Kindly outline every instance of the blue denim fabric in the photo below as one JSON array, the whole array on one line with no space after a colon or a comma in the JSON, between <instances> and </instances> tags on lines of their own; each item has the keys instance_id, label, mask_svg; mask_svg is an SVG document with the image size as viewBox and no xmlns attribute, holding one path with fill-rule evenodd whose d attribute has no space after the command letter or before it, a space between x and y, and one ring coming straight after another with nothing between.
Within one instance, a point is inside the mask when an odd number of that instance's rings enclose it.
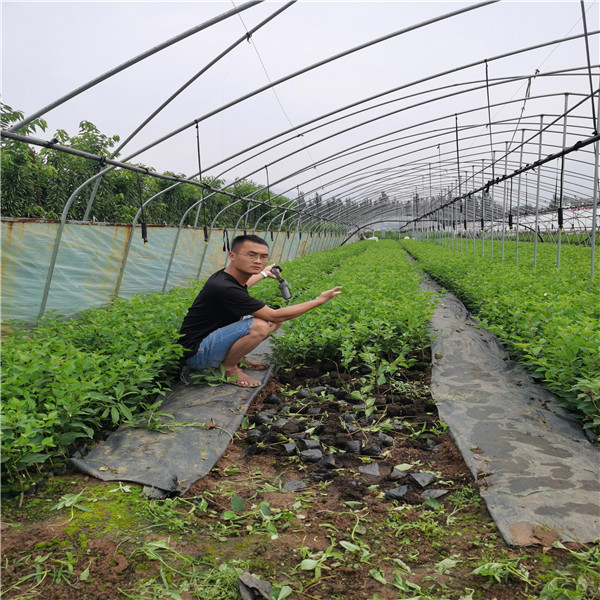
<instances>
[{"instance_id":1,"label":"blue denim fabric","mask_svg":"<svg viewBox=\"0 0 600 600\"><path fill-rule=\"evenodd\" d=\"M207 336L201 343L197 353L188 359L186 363L191 369L198 370L205 369L209 367L216 368L224 359L232 345L239 339L245 336L251 331L255 317L247 316L234 323L216 330Z\"/></svg>"}]
</instances>

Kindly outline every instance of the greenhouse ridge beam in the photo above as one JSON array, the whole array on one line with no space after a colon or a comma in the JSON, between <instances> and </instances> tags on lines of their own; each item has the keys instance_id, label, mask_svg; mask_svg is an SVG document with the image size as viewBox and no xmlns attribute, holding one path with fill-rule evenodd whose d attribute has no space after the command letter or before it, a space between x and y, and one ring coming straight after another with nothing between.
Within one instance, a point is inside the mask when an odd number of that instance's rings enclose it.
<instances>
[{"instance_id":1,"label":"greenhouse ridge beam","mask_svg":"<svg viewBox=\"0 0 600 600\"><path fill-rule=\"evenodd\" d=\"M262 0L251 0L244 4L234 8L222 14L192 28L154 47L116 67L104 74L95 78L55 101L43 108L33 113L29 116L11 127L9 131L15 131L28 124L50 111L87 90L164 49L205 29L254 6L264 1Z\"/></svg>"},{"instance_id":2,"label":"greenhouse ridge beam","mask_svg":"<svg viewBox=\"0 0 600 600\"><path fill-rule=\"evenodd\" d=\"M535 170L539 166L558 159L591 144L600 141L600 133L580 141L569 147L561 151L547 156L532 163L519 168L512 173L501 176L489 181L485 184L467 193L453 199L431 211L419 217L408 222L405 227L434 214L441 209L452 206L457 202L465 199L478 192L485 191L491 186L510 180L516 176L531 170Z\"/></svg>"}]
</instances>

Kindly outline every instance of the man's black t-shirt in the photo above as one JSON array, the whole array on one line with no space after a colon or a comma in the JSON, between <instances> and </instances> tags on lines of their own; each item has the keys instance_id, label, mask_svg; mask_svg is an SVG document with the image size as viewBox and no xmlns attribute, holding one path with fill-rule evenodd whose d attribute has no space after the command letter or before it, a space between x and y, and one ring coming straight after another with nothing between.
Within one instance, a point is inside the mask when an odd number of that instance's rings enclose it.
<instances>
[{"instance_id":1,"label":"man's black t-shirt","mask_svg":"<svg viewBox=\"0 0 600 600\"><path fill-rule=\"evenodd\" d=\"M246 285L241 285L237 280L222 269L213 274L206 282L190 308L182 324L180 332L184 336L179 339L179 343L183 345L189 355L196 352L202 340L213 331L237 321L243 316L252 314L265 306L263 302L250 296Z\"/></svg>"}]
</instances>

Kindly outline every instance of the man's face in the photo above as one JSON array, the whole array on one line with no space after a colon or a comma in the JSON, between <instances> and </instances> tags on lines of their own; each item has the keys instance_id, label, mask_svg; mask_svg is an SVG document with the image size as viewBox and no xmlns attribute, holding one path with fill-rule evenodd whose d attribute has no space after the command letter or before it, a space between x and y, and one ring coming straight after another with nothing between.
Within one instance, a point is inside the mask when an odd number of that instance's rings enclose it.
<instances>
[{"instance_id":1,"label":"man's face","mask_svg":"<svg viewBox=\"0 0 600 600\"><path fill-rule=\"evenodd\" d=\"M263 270L267 263L269 255L269 250L267 246L255 242L245 241L233 251L229 253L230 262L233 267L246 274L252 275L259 273Z\"/></svg>"}]
</instances>

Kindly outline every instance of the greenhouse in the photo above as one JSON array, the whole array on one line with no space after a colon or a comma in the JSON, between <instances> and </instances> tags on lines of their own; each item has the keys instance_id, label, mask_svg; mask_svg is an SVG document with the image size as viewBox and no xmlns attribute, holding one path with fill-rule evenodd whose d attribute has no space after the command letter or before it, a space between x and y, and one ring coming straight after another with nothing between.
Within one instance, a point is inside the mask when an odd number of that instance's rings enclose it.
<instances>
[{"instance_id":1,"label":"greenhouse","mask_svg":"<svg viewBox=\"0 0 600 600\"><path fill-rule=\"evenodd\" d=\"M2 598L248 599L600 600L600 63L598 2L250 2L3 3L1 139L2 247Z\"/></svg>"}]
</instances>

